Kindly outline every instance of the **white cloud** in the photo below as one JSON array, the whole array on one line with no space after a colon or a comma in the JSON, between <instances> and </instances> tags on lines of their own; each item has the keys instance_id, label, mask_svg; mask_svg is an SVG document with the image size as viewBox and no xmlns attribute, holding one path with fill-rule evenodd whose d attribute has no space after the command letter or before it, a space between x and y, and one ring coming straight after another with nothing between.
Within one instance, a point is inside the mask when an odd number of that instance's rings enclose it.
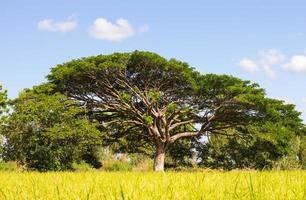
<instances>
[{"instance_id":1,"label":"white cloud","mask_svg":"<svg viewBox=\"0 0 306 200\"><path fill-rule=\"evenodd\" d=\"M242 59L239 63L239 66L243 68L244 70L249 72L252 73L256 72L258 71L258 67L256 63L252 60L247 58Z\"/></svg>"},{"instance_id":2,"label":"white cloud","mask_svg":"<svg viewBox=\"0 0 306 200\"><path fill-rule=\"evenodd\" d=\"M55 32L69 32L74 30L77 26L77 21L73 19L68 19L64 21L55 21L52 19L45 19L40 21L39 21L37 25L38 29L41 30Z\"/></svg>"},{"instance_id":3,"label":"white cloud","mask_svg":"<svg viewBox=\"0 0 306 200\"><path fill-rule=\"evenodd\" d=\"M293 72L306 72L306 55L296 55L292 57L289 62L283 65L283 68Z\"/></svg>"},{"instance_id":4,"label":"white cloud","mask_svg":"<svg viewBox=\"0 0 306 200\"><path fill-rule=\"evenodd\" d=\"M114 24L103 18L97 18L94 22L94 23L89 29L89 31L90 35L98 39L113 41L117 42L135 35L135 33L134 29L126 19L121 18L116 20L116 23Z\"/></svg>"},{"instance_id":5,"label":"white cloud","mask_svg":"<svg viewBox=\"0 0 306 200\"><path fill-rule=\"evenodd\" d=\"M276 72L274 68L275 65L279 65L285 61L286 60L286 56L280 51L275 49L267 49L269 50L264 50L259 53L259 62L262 67L264 71L269 77L273 79L276 78Z\"/></svg>"},{"instance_id":6,"label":"white cloud","mask_svg":"<svg viewBox=\"0 0 306 200\"><path fill-rule=\"evenodd\" d=\"M271 67L273 66L266 65L262 66L262 67L267 76L271 78L271 79L275 79L276 77L276 71Z\"/></svg>"},{"instance_id":7,"label":"white cloud","mask_svg":"<svg viewBox=\"0 0 306 200\"><path fill-rule=\"evenodd\" d=\"M276 49L267 49L269 50L264 50L259 53L260 61L263 65L268 65L270 66L280 64L285 61L286 57L282 52Z\"/></svg>"},{"instance_id":8,"label":"white cloud","mask_svg":"<svg viewBox=\"0 0 306 200\"><path fill-rule=\"evenodd\" d=\"M253 73L261 70L265 72L267 76L273 79L276 78L276 72L274 68L276 65L280 65L286 60L286 56L280 51L275 49L268 49L259 52L258 57L256 60L246 59L242 59L239 64L242 68L249 72Z\"/></svg>"},{"instance_id":9,"label":"white cloud","mask_svg":"<svg viewBox=\"0 0 306 200\"><path fill-rule=\"evenodd\" d=\"M261 70L265 72L267 76L273 79L276 78L277 73L276 72L275 67L282 67L283 69L297 73L302 73L302 72L306 73L306 54L294 55L288 60L284 54L280 51L276 49L267 49L269 50L264 50L259 52L257 59L252 60L250 59L245 58L243 59L239 62L239 66L243 68L245 70L251 73L253 73Z\"/></svg>"}]
</instances>

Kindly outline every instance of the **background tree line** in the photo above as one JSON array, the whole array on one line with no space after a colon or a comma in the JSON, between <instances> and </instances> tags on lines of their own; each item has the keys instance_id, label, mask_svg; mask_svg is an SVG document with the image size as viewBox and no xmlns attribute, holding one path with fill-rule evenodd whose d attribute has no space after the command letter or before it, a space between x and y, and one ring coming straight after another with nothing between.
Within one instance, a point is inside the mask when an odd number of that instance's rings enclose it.
<instances>
[{"instance_id":1,"label":"background tree line","mask_svg":"<svg viewBox=\"0 0 306 200\"><path fill-rule=\"evenodd\" d=\"M227 75L201 74L187 64L173 59L168 60L154 53L137 51L130 53L119 53L82 58L52 67L46 83L22 91L16 99L8 100L6 92L0 87L1 159L5 161L15 161L24 169L51 170L66 170L73 169L73 163L85 162L98 169L103 163L103 151L110 150L116 156L125 154L128 162L133 162L145 158L154 160L154 170L163 171L165 166L170 168L205 167L223 169L248 168L260 169L276 167L281 168L300 168L306 166L306 144L305 127L294 105L266 97L264 90L256 84Z\"/></svg>"}]
</instances>

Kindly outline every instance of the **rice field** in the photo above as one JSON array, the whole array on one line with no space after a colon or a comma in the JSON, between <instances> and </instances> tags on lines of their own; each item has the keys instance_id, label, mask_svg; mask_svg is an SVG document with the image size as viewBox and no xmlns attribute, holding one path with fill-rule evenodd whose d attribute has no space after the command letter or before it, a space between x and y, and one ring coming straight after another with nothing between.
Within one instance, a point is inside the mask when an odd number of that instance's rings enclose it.
<instances>
[{"instance_id":1,"label":"rice field","mask_svg":"<svg viewBox=\"0 0 306 200\"><path fill-rule=\"evenodd\" d=\"M105 199L114 200L124 199L141 200L143 199L148 200L176 199L174 200L217 199L227 200L236 199L257 199L268 200L266 199L302 200L306 200L306 171L273 171L269 172L245 171L233 171L229 172L213 171L205 171L203 172L168 172L164 173L144 172L50 172L46 173L30 172L0 172L0 199L3 200L66 200L70 199L77 200L101 200Z\"/></svg>"}]
</instances>

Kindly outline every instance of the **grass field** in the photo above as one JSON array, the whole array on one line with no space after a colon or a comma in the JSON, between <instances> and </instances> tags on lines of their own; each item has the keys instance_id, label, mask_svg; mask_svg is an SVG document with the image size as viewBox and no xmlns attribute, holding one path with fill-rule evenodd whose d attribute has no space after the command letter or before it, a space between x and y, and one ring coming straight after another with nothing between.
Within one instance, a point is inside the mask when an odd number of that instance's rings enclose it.
<instances>
[{"instance_id":1,"label":"grass field","mask_svg":"<svg viewBox=\"0 0 306 200\"><path fill-rule=\"evenodd\" d=\"M169 172L163 173L143 172L62 172L58 173L16 172L0 172L0 200L36 200L40 199L61 200L73 199L77 200L82 199L133 199L137 200L144 199L173 199L177 200L182 199L186 200L190 199L220 199L224 200L237 199L282 199L286 200L295 199L306 200L306 171L277 171L267 172L245 171L219 172L220 171L207 171L203 172Z\"/></svg>"}]
</instances>

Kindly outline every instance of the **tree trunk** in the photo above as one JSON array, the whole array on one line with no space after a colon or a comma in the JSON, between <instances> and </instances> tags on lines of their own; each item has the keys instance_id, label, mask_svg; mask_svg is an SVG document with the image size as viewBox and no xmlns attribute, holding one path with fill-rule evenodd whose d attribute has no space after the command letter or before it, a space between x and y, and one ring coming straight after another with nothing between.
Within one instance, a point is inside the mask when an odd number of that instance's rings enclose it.
<instances>
[{"instance_id":1,"label":"tree trunk","mask_svg":"<svg viewBox=\"0 0 306 200\"><path fill-rule=\"evenodd\" d=\"M164 144L160 144L156 145L156 151L154 163L154 171L164 171L164 167L165 155L165 149Z\"/></svg>"}]
</instances>

